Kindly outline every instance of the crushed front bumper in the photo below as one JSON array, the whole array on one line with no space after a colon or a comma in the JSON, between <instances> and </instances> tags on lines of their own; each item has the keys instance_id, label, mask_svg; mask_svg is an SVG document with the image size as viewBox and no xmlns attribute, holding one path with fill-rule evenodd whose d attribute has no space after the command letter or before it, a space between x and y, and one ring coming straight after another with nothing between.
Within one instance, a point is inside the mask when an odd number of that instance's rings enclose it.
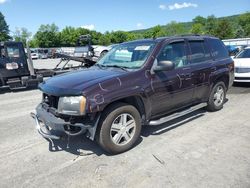
<instances>
[{"instance_id":1,"label":"crushed front bumper","mask_svg":"<svg viewBox=\"0 0 250 188\"><path fill-rule=\"evenodd\" d=\"M87 130L89 134L90 135L86 135L91 139L95 139L94 138L97 122L92 122L94 123L90 125L82 123L77 123L71 124L70 122L66 122L65 120L55 116L42 107L42 104L39 104L36 109L36 113L31 113L31 117L35 120L36 126L36 128L41 135L45 138L52 139L59 139L64 136L68 135L69 136L75 136L80 135L86 133Z\"/></svg>"}]
</instances>

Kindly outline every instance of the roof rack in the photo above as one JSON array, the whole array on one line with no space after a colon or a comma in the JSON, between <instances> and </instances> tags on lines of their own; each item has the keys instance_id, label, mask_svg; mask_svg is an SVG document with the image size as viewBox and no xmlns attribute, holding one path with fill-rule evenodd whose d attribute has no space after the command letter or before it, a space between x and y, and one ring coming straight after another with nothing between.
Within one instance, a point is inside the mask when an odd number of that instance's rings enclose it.
<instances>
[{"instance_id":1,"label":"roof rack","mask_svg":"<svg viewBox=\"0 0 250 188\"><path fill-rule=\"evenodd\" d=\"M184 36L203 36L199 34L183 34L183 35L179 35L180 36L184 37ZM178 35L177 36L178 36Z\"/></svg>"}]
</instances>

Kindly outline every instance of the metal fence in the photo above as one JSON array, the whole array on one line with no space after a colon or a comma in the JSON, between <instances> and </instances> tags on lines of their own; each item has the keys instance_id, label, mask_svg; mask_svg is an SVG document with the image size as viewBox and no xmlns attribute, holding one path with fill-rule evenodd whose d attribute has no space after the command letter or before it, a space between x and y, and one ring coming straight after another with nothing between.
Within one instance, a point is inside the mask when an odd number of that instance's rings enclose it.
<instances>
[{"instance_id":1,"label":"metal fence","mask_svg":"<svg viewBox=\"0 0 250 188\"><path fill-rule=\"evenodd\" d=\"M236 39L231 39L221 40L223 41L225 45L232 45L236 46L245 45L250 46L250 38L240 38Z\"/></svg>"}]
</instances>

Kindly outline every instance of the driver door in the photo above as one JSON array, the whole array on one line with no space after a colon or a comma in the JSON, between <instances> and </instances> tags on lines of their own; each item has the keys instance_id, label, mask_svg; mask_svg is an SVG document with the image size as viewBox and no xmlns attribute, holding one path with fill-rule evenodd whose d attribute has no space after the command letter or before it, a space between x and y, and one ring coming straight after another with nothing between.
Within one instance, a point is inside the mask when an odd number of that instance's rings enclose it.
<instances>
[{"instance_id":1,"label":"driver door","mask_svg":"<svg viewBox=\"0 0 250 188\"><path fill-rule=\"evenodd\" d=\"M168 43L163 46L158 55L155 61L155 63L162 61L171 61L175 64L175 68L173 70L156 72L153 76L152 81L152 85L153 93L151 98L152 110L152 116L155 116L167 114L169 112L184 106L188 105L192 102L193 90L190 65L188 64L187 53L187 45L183 38L183 40L175 40Z\"/></svg>"}]
</instances>

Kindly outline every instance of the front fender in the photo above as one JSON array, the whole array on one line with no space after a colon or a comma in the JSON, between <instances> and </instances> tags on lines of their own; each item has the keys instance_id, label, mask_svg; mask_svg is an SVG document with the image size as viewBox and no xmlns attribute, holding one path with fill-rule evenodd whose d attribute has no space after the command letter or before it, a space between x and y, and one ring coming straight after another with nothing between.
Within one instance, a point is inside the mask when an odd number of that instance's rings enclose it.
<instances>
[{"instance_id":1,"label":"front fender","mask_svg":"<svg viewBox=\"0 0 250 188\"><path fill-rule=\"evenodd\" d=\"M130 97L139 97L141 98L144 106L144 110L146 114L147 115L151 108L149 102L148 97L145 91L144 92L144 87L145 79L142 79L141 75L138 73L135 78L134 75L136 74L132 74L123 78L121 77L117 77L107 81L99 83L94 89L88 91L85 95L87 98L86 112L89 113L94 113L98 112L103 111L106 106L114 102Z\"/></svg>"}]
</instances>

